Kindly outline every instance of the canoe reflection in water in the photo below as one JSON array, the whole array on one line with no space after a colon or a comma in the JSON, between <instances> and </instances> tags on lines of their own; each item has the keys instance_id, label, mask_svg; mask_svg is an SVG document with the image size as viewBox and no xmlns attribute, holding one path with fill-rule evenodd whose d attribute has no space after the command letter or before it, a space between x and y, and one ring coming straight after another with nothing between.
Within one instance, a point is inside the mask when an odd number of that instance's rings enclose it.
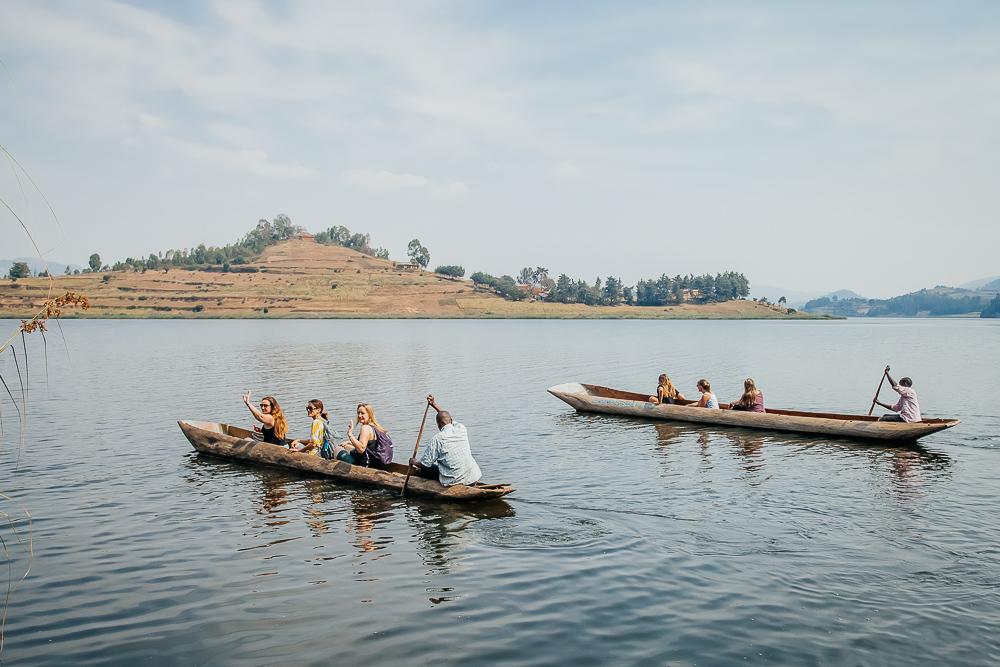
<instances>
[{"instance_id":1,"label":"canoe reflection in water","mask_svg":"<svg viewBox=\"0 0 1000 667\"><path fill-rule=\"evenodd\" d=\"M653 422L656 449L664 454L687 443L696 442L705 465L710 467L713 447L718 451L720 445L724 445L743 461L743 468L748 472L759 472L765 468L767 450L773 447L776 455L792 455L830 457L842 460L847 455L867 462L876 473L885 474L895 494L902 498L918 497L921 486L948 478L953 461L947 454L930 450L918 444L885 446L875 444L834 439L827 440L792 434L779 434L764 436L757 432L732 429L720 431L671 423Z\"/></svg>"},{"instance_id":2,"label":"canoe reflection in water","mask_svg":"<svg viewBox=\"0 0 1000 667\"><path fill-rule=\"evenodd\" d=\"M391 491L340 486L334 482L246 463L196 455L187 460L188 482L200 488L213 490L213 500L220 486L242 495L248 486L256 491L250 497L254 515L263 520L254 526L260 532L247 534L260 542L249 547L265 547L300 539L295 530L299 511L313 539L325 538L338 533L345 536L356 557L369 564L391 553L393 543L416 543L415 551L430 575L448 573L465 539L463 533L477 522L515 516L514 508L504 500L468 505L443 505L435 501L415 499L402 500ZM339 560L347 554L323 541L322 554L313 557L321 561ZM220 485L220 480L231 480L233 484ZM364 577L367 568L363 568L356 573ZM439 590L434 598L443 598Z\"/></svg>"}]
</instances>

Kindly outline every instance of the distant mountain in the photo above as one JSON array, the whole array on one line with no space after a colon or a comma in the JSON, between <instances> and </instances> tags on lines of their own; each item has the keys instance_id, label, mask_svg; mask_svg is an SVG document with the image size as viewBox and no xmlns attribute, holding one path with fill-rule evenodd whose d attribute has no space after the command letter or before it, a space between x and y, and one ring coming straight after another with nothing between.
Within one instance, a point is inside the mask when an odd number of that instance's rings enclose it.
<instances>
[{"instance_id":1,"label":"distant mountain","mask_svg":"<svg viewBox=\"0 0 1000 667\"><path fill-rule=\"evenodd\" d=\"M982 289L1000 289L1000 276L993 276L972 281L959 285L958 287L971 290Z\"/></svg>"},{"instance_id":2,"label":"distant mountain","mask_svg":"<svg viewBox=\"0 0 1000 667\"><path fill-rule=\"evenodd\" d=\"M34 275L45 269L43 263L37 258L32 258L20 257L11 260L5 259L0 259L0 277L6 276L14 262L26 262ZM78 265L72 264L68 265L53 261L47 262L49 272L53 275L64 275L67 265L69 267L71 271L83 268Z\"/></svg>"},{"instance_id":3,"label":"distant mountain","mask_svg":"<svg viewBox=\"0 0 1000 667\"><path fill-rule=\"evenodd\" d=\"M839 290L822 295L822 296L832 300L836 298L837 300L850 299L865 299L865 297L850 290L844 289Z\"/></svg>"},{"instance_id":4,"label":"distant mountain","mask_svg":"<svg viewBox=\"0 0 1000 667\"><path fill-rule=\"evenodd\" d=\"M886 299L846 298L827 296L809 301L804 305L803 310L818 314L852 317L923 317L968 316L977 314L986 309L997 294L997 290L982 289L974 290L942 286L937 286Z\"/></svg>"},{"instance_id":5,"label":"distant mountain","mask_svg":"<svg viewBox=\"0 0 1000 667\"><path fill-rule=\"evenodd\" d=\"M825 298L833 300L852 299L864 299L864 297L850 290L843 289L825 293L817 292L806 292L782 287L761 285L762 286L751 286L751 298L766 297L770 302L775 303L783 296L787 298L787 307L802 309L806 303L817 299Z\"/></svg>"},{"instance_id":6,"label":"distant mountain","mask_svg":"<svg viewBox=\"0 0 1000 667\"><path fill-rule=\"evenodd\" d=\"M810 300L819 297L821 292L807 292L778 286L756 285L751 284L750 297L756 299L766 297L770 302L775 303L783 296L786 298L788 306L794 308L801 308L803 304Z\"/></svg>"}]
</instances>

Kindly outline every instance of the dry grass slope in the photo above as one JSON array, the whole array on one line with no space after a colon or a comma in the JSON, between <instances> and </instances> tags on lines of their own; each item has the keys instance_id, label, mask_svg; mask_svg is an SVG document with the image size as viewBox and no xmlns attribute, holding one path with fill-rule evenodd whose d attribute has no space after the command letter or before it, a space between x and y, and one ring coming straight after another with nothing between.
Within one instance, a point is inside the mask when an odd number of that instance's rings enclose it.
<instances>
[{"instance_id":1,"label":"dry grass slope","mask_svg":"<svg viewBox=\"0 0 1000 667\"><path fill-rule=\"evenodd\" d=\"M810 318L804 314L786 314L784 310L747 301L735 301L719 304L664 307L590 307L581 305L507 301L489 292L477 289L468 280L455 280L427 272L408 272L395 269L393 263L340 247L320 245L308 240L290 240L267 249L253 266L258 273L229 273L172 269L165 271L95 273L57 277L54 292L75 291L89 296L91 309L71 316L106 318L179 318L305 318L576 318L711 319ZM48 293L49 283L45 278L0 281L0 317L27 317L38 309Z\"/></svg>"}]
</instances>

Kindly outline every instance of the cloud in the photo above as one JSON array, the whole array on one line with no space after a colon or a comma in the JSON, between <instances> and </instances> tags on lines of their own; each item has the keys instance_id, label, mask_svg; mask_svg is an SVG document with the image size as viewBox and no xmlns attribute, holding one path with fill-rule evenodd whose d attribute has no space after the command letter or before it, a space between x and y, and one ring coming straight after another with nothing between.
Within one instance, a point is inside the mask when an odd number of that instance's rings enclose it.
<instances>
[{"instance_id":1,"label":"cloud","mask_svg":"<svg viewBox=\"0 0 1000 667\"><path fill-rule=\"evenodd\" d=\"M140 127L145 130L153 131L160 130L166 127L166 122L161 118L155 115L147 113L140 113L138 119Z\"/></svg>"},{"instance_id":2,"label":"cloud","mask_svg":"<svg viewBox=\"0 0 1000 667\"><path fill-rule=\"evenodd\" d=\"M425 188L430 186L430 181L424 177L411 174L386 171L375 171L359 169L352 169L341 172L340 177L343 182L363 190L374 192L383 192L393 190L419 188Z\"/></svg>"},{"instance_id":3,"label":"cloud","mask_svg":"<svg viewBox=\"0 0 1000 667\"><path fill-rule=\"evenodd\" d=\"M257 132L245 126L229 123L214 123L209 125L209 131L217 138L225 143L237 148L244 148L259 147L262 143L261 139Z\"/></svg>"},{"instance_id":4,"label":"cloud","mask_svg":"<svg viewBox=\"0 0 1000 667\"><path fill-rule=\"evenodd\" d=\"M341 181L351 186L368 192L379 193L408 190L425 192L434 198L447 199L462 197L468 193L469 189L467 185L458 181L450 181L442 183L437 183L425 177L418 175L379 170L351 169L341 172L339 176Z\"/></svg>"},{"instance_id":5,"label":"cloud","mask_svg":"<svg viewBox=\"0 0 1000 667\"><path fill-rule=\"evenodd\" d=\"M316 174L315 169L293 162L274 162L265 151L258 149L237 149L192 141L167 138L163 141L169 148L190 159L208 166L237 171L242 171L264 177L290 180L308 177Z\"/></svg>"},{"instance_id":6,"label":"cloud","mask_svg":"<svg viewBox=\"0 0 1000 667\"><path fill-rule=\"evenodd\" d=\"M558 179L565 180L570 180L578 176L582 170L578 165L568 162L559 162L552 170L553 175Z\"/></svg>"},{"instance_id":7,"label":"cloud","mask_svg":"<svg viewBox=\"0 0 1000 667\"><path fill-rule=\"evenodd\" d=\"M431 192L433 197L441 199L448 199L462 197L469 193L469 189L464 183L456 181L451 181L440 186L434 187Z\"/></svg>"}]
</instances>

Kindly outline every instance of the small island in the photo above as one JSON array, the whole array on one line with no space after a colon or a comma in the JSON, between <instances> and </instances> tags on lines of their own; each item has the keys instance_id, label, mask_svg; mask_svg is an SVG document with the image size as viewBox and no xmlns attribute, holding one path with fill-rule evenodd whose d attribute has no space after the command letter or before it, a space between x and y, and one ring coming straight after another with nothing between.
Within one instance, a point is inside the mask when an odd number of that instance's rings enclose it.
<instances>
[{"instance_id":1,"label":"small island","mask_svg":"<svg viewBox=\"0 0 1000 667\"><path fill-rule=\"evenodd\" d=\"M517 279L476 272L467 280L463 266L444 266L428 271L429 251L415 239L409 246L410 262L392 262L383 248L372 248L369 236L338 227L314 235L292 225L285 215L262 221L241 241L221 248L198 247L190 251L171 251L104 265L97 254L91 256L91 267L58 276L11 277L0 283L0 318L30 318L52 293L74 292L87 295L91 308L66 314L71 317L106 318L504 318L575 319L838 319L744 298L749 286L742 274L731 272L714 276L691 276L642 281L634 288L611 276L592 285L563 275L553 281L541 267L522 270Z\"/></svg>"}]
</instances>

